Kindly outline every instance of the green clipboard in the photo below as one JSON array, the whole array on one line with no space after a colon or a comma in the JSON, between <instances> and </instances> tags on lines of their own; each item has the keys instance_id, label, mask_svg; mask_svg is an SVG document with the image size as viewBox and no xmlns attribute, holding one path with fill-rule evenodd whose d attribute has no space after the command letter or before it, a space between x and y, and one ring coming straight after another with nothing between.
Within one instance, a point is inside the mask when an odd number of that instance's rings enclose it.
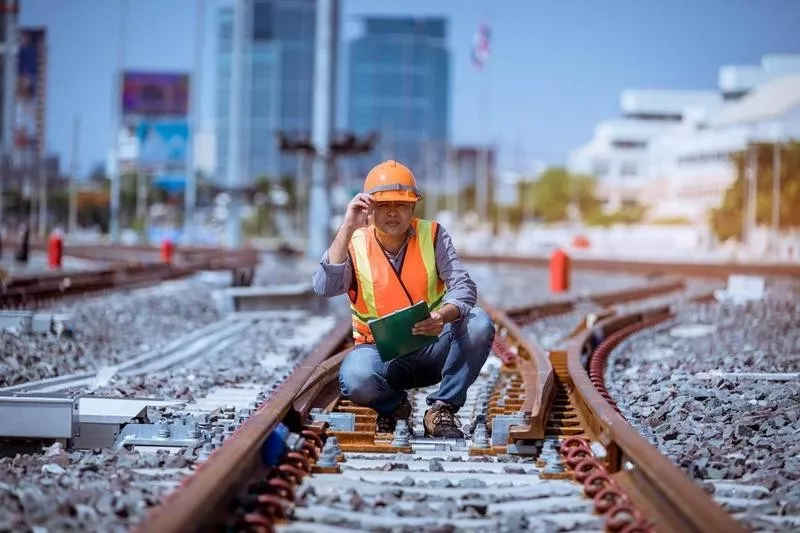
<instances>
[{"instance_id":1,"label":"green clipboard","mask_svg":"<svg viewBox=\"0 0 800 533\"><path fill-rule=\"evenodd\" d=\"M399 310L377 319L369 320L368 324L375 340L376 347L382 361L387 362L432 344L438 340L438 336L428 335L412 335L411 332L414 324L426 319L430 316L427 305L423 300L413 305Z\"/></svg>"}]
</instances>

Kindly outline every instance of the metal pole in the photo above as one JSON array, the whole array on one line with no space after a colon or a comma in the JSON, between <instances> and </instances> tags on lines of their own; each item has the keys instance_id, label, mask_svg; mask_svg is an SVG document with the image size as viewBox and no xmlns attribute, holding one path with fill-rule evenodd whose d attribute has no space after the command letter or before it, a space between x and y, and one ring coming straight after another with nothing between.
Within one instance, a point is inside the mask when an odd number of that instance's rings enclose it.
<instances>
[{"instance_id":1,"label":"metal pole","mask_svg":"<svg viewBox=\"0 0 800 533\"><path fill-rule=\"evenodd\" d=\"M243 116L243 107L242 103L245 53L244 46L245 39L249 37L246 26L248 18L246 12L249 4L248 0L236 0L233 7L233 20L231 69L231 81L229 122L227 180L231 198L229 205L227 222L228 246L234 248L239 246L241 242L241 226L239 206L239 192L241 181L241 139Z\"/></svg>"},{"instance_id":2,"label":"metal pole","mask_svg":"<svg viewBox=\"0 0 800 533\"><path fill-rule=\"evenodd\" d=\"M4 76L2 132L3 154L8 160L8 174L3 178L11 180L15 166L13 159L15 154L13 135L17 69L17 11L8 7L3 15L5 31L3 36L5 45L3 71ZM4 179L0 179L0 224L3 220L4 210L3 198L4 188ZM15 1L14 6L18 7Z\"/></svg>"},{"instance_id":3,"label":"metal pole","mask_svg":"<svg viewBox=\"0 0 800 533\"><path fill-rule=\"evenodd\" d=\"M38 233L40 238L44 239L47 234L48 190L46 164L44 150L41 150L38 158L39 166L39 174L38 185L39 189L38 194L39 198L38 205Z\"/></svg>"},{"instance_id":4,"label":"metal pole","mask_svg":"<svg viewBox=\"0 0 800 533\"><path fill-rule=\"evenodd\" d=\"M328 191L331 170L329 146L334 120L336 61L338 34L339 0L319 0L317 4L316 22L315 71L314 79L312 141L318 154L313 163L309 200L309 207L307 257L312 260L318 260L330 244L330 219L331 210Z\"/></svg>"},{"instance_id":5,"label":"metal pole","mask_svg":"<svg viewBox=\"0 0 800 533\"><path fill-rule=\"evenodd\" d=\"M748 148L747 172L746 189L747 193L746 198L746 207L745 211L746 215L746 237L745 242L748 247L752 246L756 225L756 212L757 180L758 146Z\"/></svg>"},{"instance_id":6,"label":"metal pole","mask_svg":"<svg viewBox=\"0 0 800 533\"><path fill-rule=\"evenodd\" d=\"M448 145L446 153L447 153L446 159L447 171L450 177L449 181L453 189L452 211L454 218L454 224L459 218L458 214L459 208L460 187L459 172L459 167L457 153Z\"/></svg>"},{"instance_id":7,"label":"metal pole","mask_svg":"<svg viewBox=\"0 0 800 533\"><path fill-rule=\"evenodd\" d=\"M425 203L425 209L424 218L431 221L436 215L437 193L438 191L434 177L432 161L433 153L430 141L424 143L423 147L424 155L424 169L426 186Z\"/></svg>"},{"instance_id":8,"label":"metal pole","mask_svg":"<svg viewBox=\"0 0 800 533\"><path fill-rule=\"evenodd\" d=\"M112 115L114 119L112 132L113 146L112 151L113 163L113 174L111 178L110 211L110 236L111 242L119 242L120 236L120 209L121 181L122 173L120 169L119 154L119 135L122 123L121 95L123 86L123 79L125 59L126 31L129 4L128 0L122 0L120 7L119 30L116 80L112 101Z\"/></svg>"},{"instance_id":9,"label":"metal pole","mask_svg":"<svg viewBox=\"0 0 800 533\"><path fill-rule=\"evenodd\" d=\"M38 157L35 148L30 147L26 149L28 156L28 162L25 168L23 191L23 196L29 200L29 205L27 213L27 224L31 234L36 226L37 216L38 191L34 191L36 179Z\"/></svg>"},{"instance_id":10,"label":"metal pole","mask_svg":"<svg viewBox=\"0 0 800 533\"><path fill-rule=\"evenodd\" d=\"M772 244L774 252L777 256L779 252L780 230L779 226L780 222L781 176L781 147L780 140L781 128L779 122L776 126L776 133L773 145L773 179L772 202L772 218L771 222L772 230Z\"/></svg>"},{"instance_id":11,"label":"metal pole","mask_svg":"<svg viewBox=\"0 0 800 533\"><path fill-rule=\"evenodd\" d=\"M141 222L143 229L146 225L147 212L148 178L148 171L141 170L135 175L137 190L135 213L136 211L136 219ZM146 239L146 233L145 235L145 241Z\"/></svg>"},{"instance_id":12,"label":"metal pole","mask_svg":"<svg viewBox=\"0 0 800 533\"><path fill-rule=\"evenodd\" d=\"M301 239L305 237L305 208L307 204L307 189L306 185L307 181L307 154L303 151L297 152L297 175L294 187L294 199L295 203L294 210L294 217L295 229L297 236Z\"/></svg>"},{"instance_id":13,"label":"metal pole","mask_svg":"<svg viewBox=\"0 0 800 533\"><path fill-rule=\"evenodd\" d=\"M490 205L489 190L490 186L489 161L489 144L488 140L485 147L480 153L479 164L476 170L476 180L479 184L476 188L476 207L482 221L487 221L490 214ZM487 136L491 139L490 126L489 101L489 80L488 65L485 65L485 70L483 74L480 109L482 114L482 123Z\"/></svg>"},{"instance_id":14,"label":"metal pole","mask_svg":"<svg viewBox=\"0 0 800 533\"><path fill-rule=\"evenodd\" d=\"M76 116L73 123L72 151L71 158L71 170L69 180L69 196L68 233L73 235L77 230L77 185L78 163L78 152L80 129L80 118Z\"/></svg>"},{"instance_id":15,"label":"metal pole","mask_svg":"<svg viewBox=\"0 0 800 533\"><path fill-rule=\"evenodd\" d=\"M195 46L194 53L194 73L190 89L190 109L189 148L187 152L186 173L187 171L184 195L184 204L183 239L186 244L193 244L194 221L196 209L197 185L195 152L197 140L197 134L200 128L201 118L203 76L204 42L205 0L195 0L196 12Z\"/></svg>"}]
</instances>

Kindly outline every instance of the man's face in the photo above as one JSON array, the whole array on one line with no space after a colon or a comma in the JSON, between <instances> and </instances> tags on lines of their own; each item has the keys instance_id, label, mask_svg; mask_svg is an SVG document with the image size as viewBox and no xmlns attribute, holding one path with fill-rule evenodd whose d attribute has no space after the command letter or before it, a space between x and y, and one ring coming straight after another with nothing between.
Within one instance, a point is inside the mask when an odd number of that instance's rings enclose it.
<instances>
[{"instance_id":1,"label":"man's face","mask_svg":"<svg viewBox=\"0 0 800 533\"><path fill-rule=\"evenodd\" d=\"M393 236L399 236L405 234L409 227L413 214L414 206L414 202L393 201L387 202L379 202L373 203L373 217L374 223L377 229L386 234Z\"/></svg>"}]
</instances>

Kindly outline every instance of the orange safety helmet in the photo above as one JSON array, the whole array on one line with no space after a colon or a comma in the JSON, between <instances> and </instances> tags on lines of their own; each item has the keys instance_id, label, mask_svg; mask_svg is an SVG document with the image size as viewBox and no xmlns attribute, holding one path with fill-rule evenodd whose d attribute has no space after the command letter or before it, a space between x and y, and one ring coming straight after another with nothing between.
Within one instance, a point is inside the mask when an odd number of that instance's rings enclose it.
<instances>
[{"instance_id":1,"label":"orange safety helmet","mask_svg":"<svg viewBox=\"0 0 800 533\"><path fill-rule=\"evenodd\" d=\"M415 202L421 199L422 195L416 184L415 178L411 170L404 165L393 160L388 160L377 165L370 170L364 182L363 192L372 195L376 201L398 201Z\"/></svg>"}]
</instances>

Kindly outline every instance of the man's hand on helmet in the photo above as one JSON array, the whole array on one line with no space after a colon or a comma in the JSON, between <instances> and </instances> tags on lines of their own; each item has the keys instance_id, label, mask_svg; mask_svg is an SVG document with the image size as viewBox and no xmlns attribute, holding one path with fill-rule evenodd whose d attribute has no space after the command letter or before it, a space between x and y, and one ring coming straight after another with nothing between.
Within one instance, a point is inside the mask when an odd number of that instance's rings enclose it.
<instances>
[{"instance_id":1,"label":"man's hand on helmet","mask_svg":"<svg viewBox=\"0 0 800 533\"><path fill-rule=\"evenodd\" d=\"M368 216L373 200L372 196L365 193L359 193L348 203L344 220L344 225L353 231L360 228L368 225Z\"/></svg>"}]
</instances>

